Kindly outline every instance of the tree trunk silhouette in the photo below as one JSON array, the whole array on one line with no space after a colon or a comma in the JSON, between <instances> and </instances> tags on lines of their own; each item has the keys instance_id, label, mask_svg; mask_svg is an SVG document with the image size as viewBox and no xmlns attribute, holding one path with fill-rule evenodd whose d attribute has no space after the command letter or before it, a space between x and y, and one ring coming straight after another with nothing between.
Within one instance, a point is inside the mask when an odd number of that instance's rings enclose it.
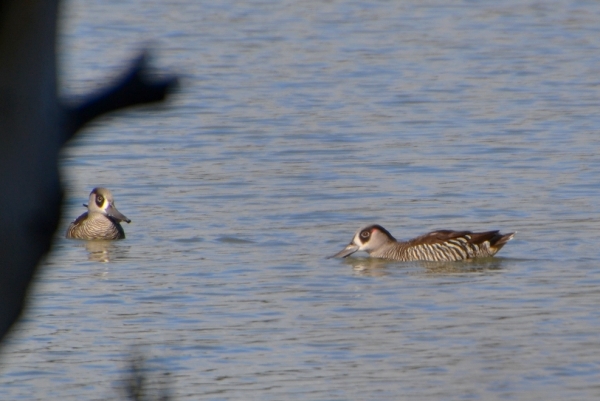
<instances>
[{"instance_id":1,"label":"tree trunk silhouette","mask_svg":"<svg viewBox=\"0 0 600 401\"><path fill-rule=\"evenodd\" d=\"M175 78L149 80L146 76L146 57L144 53L136 59L133 65L117 82L90 96L78 105L68 106L58 98L56 57L57 15L59 2L55 0L0 0L0 340L4 337L23 309L27 290L39 263L50 250L51 240L60 220L62 196L58 166L59 150L82 126L101 114L133 105L161 101L176 83Z\"/></svg>"}]
</instances>

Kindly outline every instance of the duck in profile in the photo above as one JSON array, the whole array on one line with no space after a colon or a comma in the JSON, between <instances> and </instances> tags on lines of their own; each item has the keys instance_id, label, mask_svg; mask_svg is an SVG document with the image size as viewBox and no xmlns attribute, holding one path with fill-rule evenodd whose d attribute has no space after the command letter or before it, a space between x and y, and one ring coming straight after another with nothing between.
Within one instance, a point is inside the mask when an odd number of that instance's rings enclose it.
<instances>
[{"instance_id":1,"label":"duck in profile","mask_svg":"<svg viewBox=\"0 0 600 401\"><path fill-rule=\"evenodd\" d=\"M502 234L498 231L491 231L475 233L468 231L460 231L444 230L434 231L405 242L396 240L386 229L379 225L370 225L359 230L354 236L351 242L340 252L329 257L344 258L358 251L366 251L370 257L388 259L400 261L421 261L444 262L467 260L477 258L490 257L494 255L510 240L514 237L515 233Z\"/></svg>"},{"instance_id":2,"label":"duck in profile","mask_svg":"<svg viewBox=\"0 0 600 401\"><path fill-rule=\"evenodd\" d=\"M92 190L89 196L89 201L87 206L88 210L72 222L69 226L66 233L66 238L89 240L108 240L125 239L125 234L120 222L124 221L130 224L131 220L117 210L112 194L109 190L105 188L97 187Z\"/></svg>"}]
</instances>

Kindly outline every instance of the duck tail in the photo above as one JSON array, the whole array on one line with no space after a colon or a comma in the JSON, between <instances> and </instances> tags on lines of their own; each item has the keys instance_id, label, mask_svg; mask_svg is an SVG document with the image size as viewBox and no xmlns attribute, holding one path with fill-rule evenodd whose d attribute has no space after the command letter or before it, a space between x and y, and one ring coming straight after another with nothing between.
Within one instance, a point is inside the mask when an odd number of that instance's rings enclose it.
<instances>
[{"instance_id":1,"label":"duck tail","mask_svg":"<svg viewBox=\"0 0 600 401\"><path fill-rule=\"evenodd\" d=\"M503 234L498 233L497 236L491 245L499 250L501 248L509 241L513 238L516 233L517 232L511 232L513 233Z\"/></svg>"}]
</instances>

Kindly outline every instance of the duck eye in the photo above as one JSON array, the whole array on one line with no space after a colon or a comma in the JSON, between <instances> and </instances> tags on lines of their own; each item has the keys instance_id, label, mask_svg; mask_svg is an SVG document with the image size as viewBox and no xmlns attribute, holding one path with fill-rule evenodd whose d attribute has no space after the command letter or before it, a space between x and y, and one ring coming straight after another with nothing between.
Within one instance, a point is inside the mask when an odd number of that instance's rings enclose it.
<instances>
[{"instance_id":1,"label":"duck eye","mask_svg":"<svg viewBox=\"0 0 600 401\"><path fill-rule=\"evenodd\" d=\"M100 206L102 205L104 200L103 196L99 195L96 198L96 203L99 207Z\"/></svg>"},{"instance_id":2,"label":"duck eye","mask_svg":"<svg viewBox=\"0 0 600 401\"><path fill-rule=\"evenodd\" d=\"M370 232L368 231L365 231L361 232L360 236L363 238L368 238L370 236Z\"/></svg>"}]
</instances>

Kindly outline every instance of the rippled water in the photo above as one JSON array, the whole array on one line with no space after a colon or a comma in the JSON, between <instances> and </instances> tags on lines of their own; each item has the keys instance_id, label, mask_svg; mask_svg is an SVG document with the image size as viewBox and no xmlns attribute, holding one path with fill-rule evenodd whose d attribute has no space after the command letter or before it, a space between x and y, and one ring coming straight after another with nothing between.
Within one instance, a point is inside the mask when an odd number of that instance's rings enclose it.
<instances>
[{"instance_id":1,"label":"rippled water","mask_svg":"<svg viewBox=\"0 0 600 401\"><path fill-rule=\"evenodd\" d=\"M180 89L167 106L115 114L91 125L64 153L63 176L68 193L62 228L34 289L27 314L2 349L1 379L2 400L69 400L118 398L132 353L143 353L152 386L168 388L174 399L339 400L482 400L597 399L600 395L600 275L598 237L600 186L600 3L558 1L489 3L383 2L131 2L67 1L61 38L62 81L67 95L78 96L118 73L141 44L154 47L154 64L183 76ZM373 261L361 255L341 261L323 259L345 246L359 227L375 221L403 240L438 228L517 231L517 235L494 260L446 265ZM113 190L119 210L132 219L125 241L93 244L61 238L67 223L81 213L91 187L102 185Z\"/></svg>"}]
</instances>

